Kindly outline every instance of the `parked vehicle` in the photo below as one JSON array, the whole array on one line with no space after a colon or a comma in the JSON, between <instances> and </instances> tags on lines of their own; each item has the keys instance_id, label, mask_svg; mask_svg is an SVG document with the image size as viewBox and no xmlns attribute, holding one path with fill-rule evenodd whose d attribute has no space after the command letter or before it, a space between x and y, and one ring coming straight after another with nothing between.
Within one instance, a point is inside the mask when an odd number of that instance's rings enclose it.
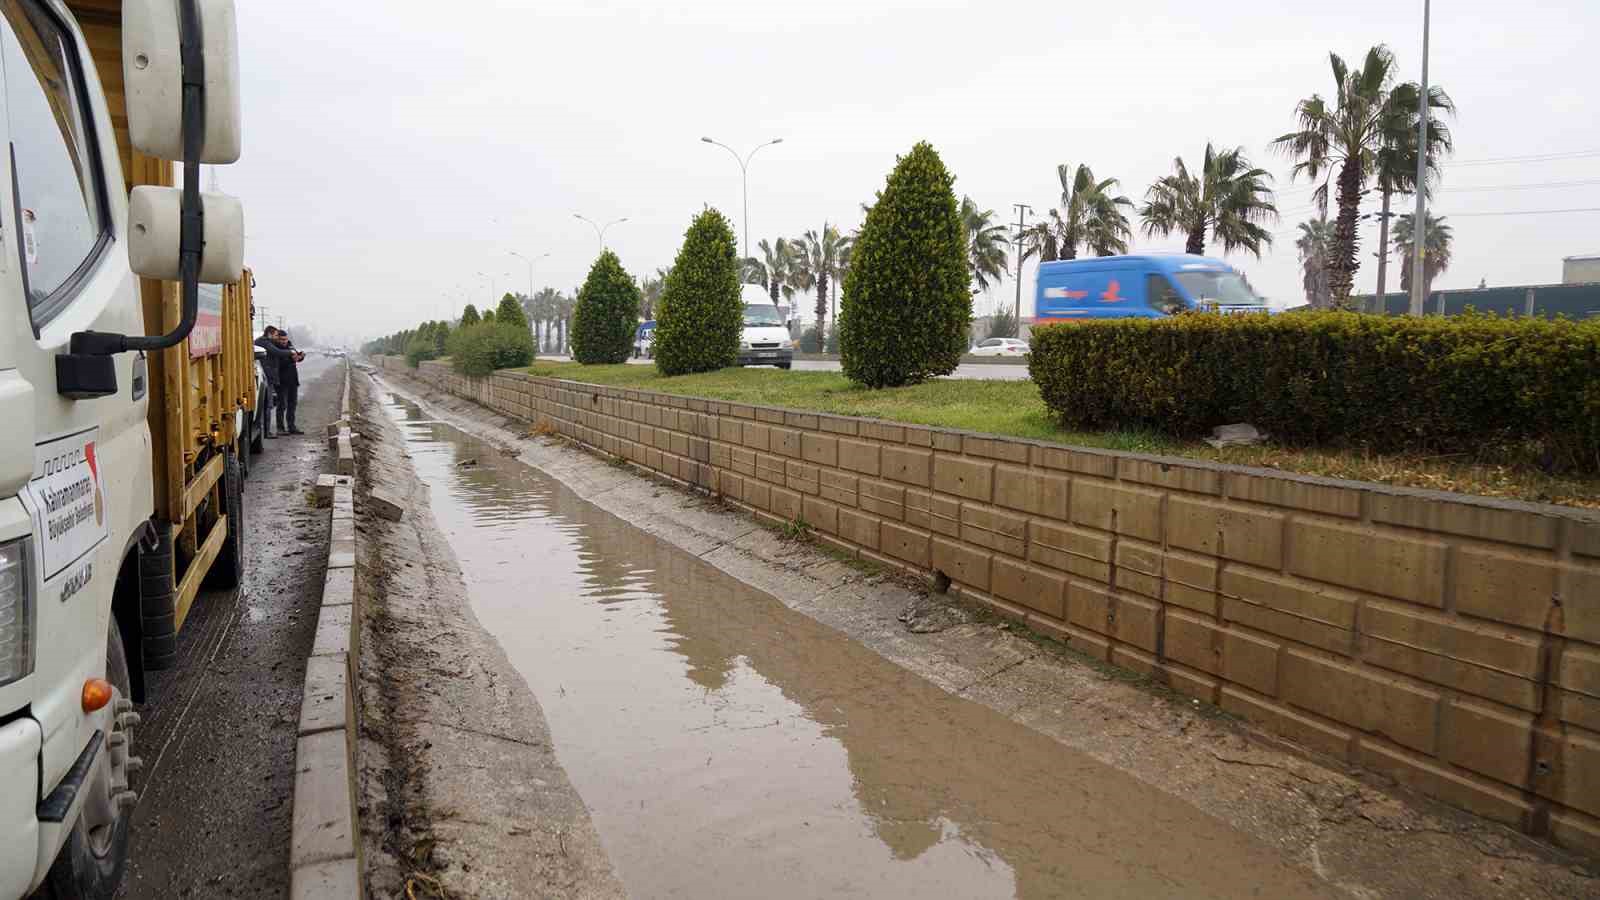
<instances>
[{"instance_id":1,"label":"parked vehicle","mask_svg":"<svg viewBox=\"0 0 1600 900\"><path fill-rule=\"evenodd\" d=\"M640 323L637 330L634 347L634 358L648 358L653 359L653 336L656 325L654 319Z\"/></svg>"},{"instance_id":2,"label":"parked vehicle","mask_svg":"<svg viewBox=\"0 0 1600 900\"><path fill-rule=\"evenodd\" d=\"M760 285L743 285L744 317L738 361L739 366L774 365L784 369L791 369L795 345L779 310L771 302L765 290Z\"/></svg>"},{"instance_id":3,"label":"parked vehicle","mask_svg":"<svg viewBox=\"0 0 1600 900\"><path fill-rule=\"evenodd\" d=\"M125 869L135 795L129 777L142 766L132 747L146 671L177 663L177 636L202 586L235 587L244 565L242 485L246 419L257 399L241 210L236 199L201 192L200 164L232 164L239 155L237 35L232 0L10 0L0 24L6 112L0 119L13 164L0 183L0 205L21 220L23 208L37 212L40 241L30 229L3 241L11 260L0 267L0 490L0 898L22 897L41 887L49 898L113 897ZM182 160L184 188L176 188L174 160ZM240 284L202 293L201 284Z\"/></svg>"},{"instance_id":4,"label":"parked vehicle","mask_svg":"<svg viewBox=\"0 0 1600 900\"><path fill-rule=\"evenodd\" d=\"M1027 355L1030 346L1023 340L1011 338L990 338L981 342L974 348L969 351L969 355L977 357L1021 357Z\"/></svg>"},{"instance_id":5,"label":"parked vehicle","mask_svg":"<svg viewBox=\"0 0 1600 900\"><path fill-rule=\"evenodd\" d=\"M1103 257L1041 263L1036 280L1036 321L1043 323L1105 318L1158 317L1193 311L1213 311L1226 314L1260 313L1269 311L1265 303L1235 270L1220 260L1190 255L1163 255L1153 254Z\"/></svg>"}]
</instances>

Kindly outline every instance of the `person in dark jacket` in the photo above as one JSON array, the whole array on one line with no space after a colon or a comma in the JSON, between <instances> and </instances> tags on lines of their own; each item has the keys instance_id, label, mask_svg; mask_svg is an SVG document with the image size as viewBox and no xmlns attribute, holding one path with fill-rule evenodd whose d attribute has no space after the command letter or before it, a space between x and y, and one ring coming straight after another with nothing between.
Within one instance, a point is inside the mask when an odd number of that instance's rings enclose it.
<instances>
[{"instance_id":1,"label":"person in dark jacket","mask_svg":"<svg viewBox=\"0 0 1600 900\"><path fill-rule=\"evenodd\" d=\"M292 357L292 351L286 350L279 346L275 339L279 329L268 324L259 338L254 341L255 346L260 347L266 351L267 357L261 364L268 385L266 409L258 410L257 414L262 420L263 434L265 438L275 438L273 431L273 409L277 408L277 420L279 424L279 431L282 432L283 411L281 406L279 380L280 362L283 358Z\"/></svg>"},{"instance_id":2,"label":"person in dark jacket","mask_svg":"<svg viewBox=\"0 0 1600 900\"><path fill-rule=\"evenodd\" d=\"M304 354L294 350L290 335L285 331L279 329L274 337L274 342L278 348L288 351L286 355L279 357L278 384L281 393L277 409L279 431L283 434L301 435L305 433L297 427L296 418L299 379L297 366L304 358Z\"/></svg>"}]
</instances>

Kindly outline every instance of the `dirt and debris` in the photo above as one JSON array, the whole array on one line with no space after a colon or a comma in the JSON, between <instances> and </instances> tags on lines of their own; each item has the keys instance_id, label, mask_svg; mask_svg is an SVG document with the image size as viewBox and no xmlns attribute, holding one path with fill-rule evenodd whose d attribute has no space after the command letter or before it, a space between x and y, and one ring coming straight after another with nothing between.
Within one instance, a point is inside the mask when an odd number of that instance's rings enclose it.
<instances>
[{"instance_id":1,"label":"dirt and debris","mask_svg":"<svg viewBox=\"0 0 1600 900\"><path fill-rule=\"evenodd\" d=\"M118 898L280 898L288 895L290 830L296 742L306 660L314 639L323 582L329 516L304 500L330 462L321 442L311 437L285 436L266 443L264 453L253 456L244 494L247 552L244 583L237 591L201 591L178 636L178 663L174 668L148 674L148 695L133 749L146 763L135 784L141 795L133 818L131 856ZM337 416L344 367L324 357L309 357L301 366L300 422L314 435L314 424Z\"/></svg>"}]
</instances>

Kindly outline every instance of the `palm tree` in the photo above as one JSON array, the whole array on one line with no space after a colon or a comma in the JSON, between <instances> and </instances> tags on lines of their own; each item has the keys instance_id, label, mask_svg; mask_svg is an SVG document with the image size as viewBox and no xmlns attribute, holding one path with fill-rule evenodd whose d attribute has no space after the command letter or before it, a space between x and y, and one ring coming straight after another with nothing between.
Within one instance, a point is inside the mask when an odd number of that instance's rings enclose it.
<instances>
[{"instance_id":1,"label":"palm tree","mask_svg":"<svg viewBox=\"0 0 1600 900\"><path fill-rule=\"evenodd\" d=\"M1445 217L1437 217L1425 212L1425 233L1423 251L1424 296L1431 292L1431 285L1437 276L1447 270L1451 261L1453 234L1452 226L1445 224ZM1403 214L1398 217L1394 229L1393 240L1394 246L1401 259L1401 287L1403 291L1409 291L1413 282L1414 238L1415 215Z\"/></svg>"},{"instance_id":2,"label":"palm tree","mask_svg":"<svg viewBox=\"0 0 1600 900\"><path fill-rule=\"evenodd\" d=\"M758 242L762 257L748 257L743 262L742 280L746 283L762 285L768 292L774 307L779 305L780 291L787 296L792 296L793 288L789 284L796 251L795 247L789 240L779 237L774 244L763 239Z\"/></svg>"},{"instance_id":3,"label":"palm tree","mask_svg":"<svg viewBox=\"0 0 1600 900\"><path fill-rule=\"evenodd\" d=\"M1056 261L1059 257L1059 213L1053 209L1048 212L1052 222L1039 222L1025 228L1023 232L1022 253L1021 262L1037 256L1041 262Z\"/></svg>"},{"instance_id":4,"label":"palm tree","mask_svg":"<svg viewBox=\"0 0 1600 900\"><path fill-rule=\"evenodd\" d=\"M655 316L655 308L664 290L664 284L671 268L657 268L654 275L643 276L640 287L641 297L639 316L645 320L653 320Z\"/></svg>"},{"instance_id":5,"label":"palm tree","mask_svg":"<svg viewBox=\"0 0 1600 900\"><path fill-rule=\"evenodd\" d=\"M1161 178L1148 190L1145 204L1140 211L1146 235L1166 237L1176 230L1186 235L1186 253L1202 256L1210 236L1222 244L1225 253L1241 248L1260 258L1263 246L1271 245L1271 235L1261 224L1277 219L1272 190L1266 184L1272 178L1265 170L1251 166L1241 148L1217 151L1207 142L1201 172L1192 175L1181 157L1175 159L1175 173Z\"/></svg>"},{"instance_id":6,"label":"palm tree","mask_svg":"<svg viewBox=\"0 0 1600 900\"><path fill-rule=\"evenodd\" d=\"M1404 102L1408 95L1413 111L1421 88L1413 84L1393 85L1396 63L1390 50L1382 44L1369 49L1360 69L1352 71L1337 53L1328 54L1336 88L1332 105L1318 93L1297 103L1298 129L1278 138L1272 145L1294 161L1291 178L1304 174L1311 181L1323 180L1312 195L1320 210L1327 211L1330 181L1337 180L1334 240L1328 260L1330 291L1334 303L1347 304L1359 263L1358 219L1360 202L1369 179L1378 173L1387 147L1391 154L1387 176L1391 188L1404 184L1400 162L1406 152L1397 132L1405 118ZM1447 95L1430 90L1430 105L1449 102ZM1430 155L1440 148L1430 140Z\"/></svg>"},{"instance_id":7,"label":"palm tree","mask_svg":"<svg viewBox=\"0 0 1600 900\"><path fill-rule=\"evenodd\" d=\"M1061 188L1061 212L1051 211L1057 221L1059 252L1062 259L1076 259L1080 244L1099 257L1126 253L1132 230L1123 208L1132 208L1133 204L1127 197L1111 193L1120 183L1113 178L1097 181L1088 165L1079 165L1075 170L1065 163L1056 166Z\"/></svg>"},{"instance_id":8,"label":"palm tree","mask_svg":"<svg viewBox=\"0 0 1600 900\"><path fill-rule=\"evenodd\" d=\"M551 324L556 317L556 299L559 295L553 288L545 287L536 292L528 303L527 316L534 325L536 344L540 349L550 350Z\"/></svg>"},{"instance_id":9,"label":"palm tree","mask_svg":"<svg viewBox=\"0 0 1600 900\"><path fill-rule=\"evenodd\" d=\"M792 259L790 285L797 290L816 290L816 313L818 333L825 334L825 321L830 317L829 294L830 284L839 284L847 267L852 242L850 238L841 235L835 227L825 223L821 235L814 231L808 231L801 237L790 242L796 253Z\"/></svg>"},{"instance_id":10,"label":"palm tree","mask_svg":"<svg viewBox=\"0 0 1600 900\"><path fill-rule=\"evenodd\" d=\"M1006 230L1005 225L993 223L994 210L980 210L970 197L963 196L960 213L966 235L968 263L970 273L977 286L974 294L988 290L991 280L997 280L1007 271Z\"/></svg>"},{"instance_id":11,"label":"palm tree","mask_svg":"<svg viewBox=\"0 0 1600 900\"><path fill-rule=\"evenodd\" d=\"M1295 245L1298 252L1303 275L1303 284L1307 300L1313 308L1324 309L1331 306L1328 278L1327 259L1332 242L1333 230L1331 223L1325 217L1300 223L1299 228L1300 234Z\"/></svg>"},{"instance_id":12,"label":"palm tree","mask_svg":"<svg viewBox=\"0 0 1600 900\"><path fill-rule=\"evenodd\" d=\"M1408 82L1396 86L1391 90L1385 118L1383 147L1378 152L1376 168L1376 185L1382 196L1382 211L1380 219L1379 261L1377 295L1381 299L1387 290L1390 206L1393 194L1415 194L1417 187L1417 140L1419 128L1418 85ZM1426 179L1422 189L1431 198L1431 187L1439 178L1439 158L1453 150L1453 141L1450 131L1437 114L1430 114L1427 135L1428 146ZM1429 89L1429 109L1452 115L1456 112L1453 102L1444 89L1434 86Z\"/></svg>"}]
</instances>

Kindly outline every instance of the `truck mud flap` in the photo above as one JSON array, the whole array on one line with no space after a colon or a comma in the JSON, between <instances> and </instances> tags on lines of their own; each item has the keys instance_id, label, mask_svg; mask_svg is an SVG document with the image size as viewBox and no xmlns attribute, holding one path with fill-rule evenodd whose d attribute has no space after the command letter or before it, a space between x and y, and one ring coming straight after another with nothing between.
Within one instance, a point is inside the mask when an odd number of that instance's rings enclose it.
<instances>
[{"instance_id":1,"label":"truck mud flap","mask_svg":"<svg viewBox=\"0 0 1600 900\"><path fill-rule=\"evenodd\" d=\"M156 538L154 548L146 550L142 546L139 555L140 615L142 628L141 653L144 667L149 670L167 669L174 663L177 648L175 611L176 591L174 543L171 523L154 524Z\"/></svg>"}]
</instances>

